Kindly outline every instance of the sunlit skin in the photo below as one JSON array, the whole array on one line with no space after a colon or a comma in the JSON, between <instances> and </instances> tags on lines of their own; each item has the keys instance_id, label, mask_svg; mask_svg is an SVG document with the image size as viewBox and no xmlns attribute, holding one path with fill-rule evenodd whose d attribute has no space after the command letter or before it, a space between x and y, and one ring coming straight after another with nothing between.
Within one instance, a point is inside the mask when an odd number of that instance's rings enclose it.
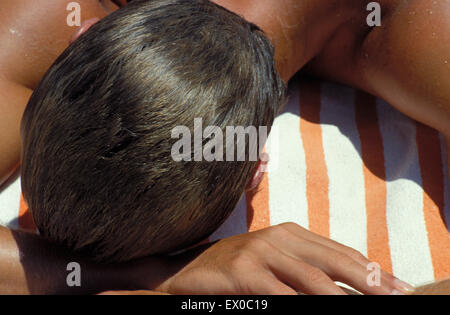
<instances>
[{"instance_id":1,"label":"sunlit skin","mask_svg":"<svg viewBox=\"0 0 450 315\"><path fill-rule=\"evenodd\" d=\"M245 1L233 0L214 0L218 3L240 13L249 20L263 28L276 47L276 58L281 75L286 81L306 65L306 72L364 90L383 99L407 115L438 130L444 134L449 145L450 135L450 1L446 0L435 1L431 0L388 0L378 1L382 8L382 27L368 27L366 20L368 13L367 4L372 1L362 0L323 0L309 1L287 0L249 0Z\"/></svg>"},{"instance_id":2,"label":"sunlit skin","mask_svg":"<svg viewBox=\"0 0 450 315\"><path fill-rule=\"evenodd\" d=\"M366 23L368 0L214 0L219 4L241 15L262 28L275 46L277 68L286 82L302 68L309 73L359 88L384 99L407 115L437 129L450 139L450 0L382 0L382 27L370 28ZM366 288L361 282L365 277L365 259L353 251L296 226L287 225L244 235L219 242L190 262L190 257L171 264L156 258L150 258L129 266L120 266L120 277L114 268L103 268L86 262L84 272L90 276L83 293L91 293L106 289L151 288L172 293L189 292L188 288L205 293L215 293L218 288L208 287L213 282L220 288L229 287L230 292L236 292L224 279L232 279L242 272L246 275L256 272L255 279L263 277L265 270L260 270L253 265L225 276L225 267L236 263L236 257L224 253L243 253L240 257L248 257L248 244L259 244L256 238L280 248L298 242L304 244L302 249L286 247L284 252L304 260L300 274L306 270L318 279L313 287L309 281L314 278L296 279L296 283L308 293L324 293L343 294L342 290L324 278L319 269L332 278L348 280L367 293L387 293L401 288L391 275L384 274L381 288ZM70 0L2 0L0 14L0 184L19 166L20 150L20 119L31 93L56 58L81 31L66 24L67 13L66 7ZM37 237L0 228L0 275L6 275L0 281L0 292L21 293L65 292L58 280L64 276L64 262L72 255L61 249L55 248ZM82 8L82 20L101 19L126 4L126 0L78 0ZM243 284L263 293L296 293L291 289L273 281L271 288L262 287L260 282ZM323 261L330 253L346 260L348 267L336 271ZM266 249L259 252L253 251L251 255L259 259L260 265L269 265L264 254ZM290 260L272 262L279 266L287 266L282 270L295 270ZM202 268L211 267L218 273L207 280ZM57 272L46 273L46 281L41 281L44 270L62 270ZM223 265L211 263L218 257L223 258ZM159 271L157 277L151 275L151 269ZM276 243L281 239L291 240L280 244ZM85 261L83 257L77 257L78 261Z\"/></svg>"},{"instance_id":3,"label":"sunlit skin","mask_svg":"<svg viewBox=\"0 0 450 315\"><path fill-rule=\"evenodd\" d=\"M299 70L307 64L307 72L360 88L384 99L409 116L437 129L450 139L450 1L414 0L407 1L395 0L381 0L383 18L382 27L370 28L366 23L368 0L313 0L309 1L289 0L216 0L215 2L243 16L261 27L276 46L276 57L278 68L283 78L287 81ZM67 47L68 42L75 30L66 23L67 14L66 7L70 0L52 1L4 0L0 9L0 41L2 45L0 52L0 91L2 99L0 125L0 184L17 167L20 154L19 120L32 90L55 59ZM119 7L112 1L80 0L83 21L95 17L102 18Z\"/></svg>"}]
</instances>

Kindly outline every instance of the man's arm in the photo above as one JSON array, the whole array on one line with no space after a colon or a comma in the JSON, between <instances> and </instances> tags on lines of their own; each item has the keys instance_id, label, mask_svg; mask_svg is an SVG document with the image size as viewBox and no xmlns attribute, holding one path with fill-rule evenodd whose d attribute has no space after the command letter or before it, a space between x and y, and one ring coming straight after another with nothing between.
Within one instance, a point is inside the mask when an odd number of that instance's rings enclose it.
<instances>
[{"instance_id":1,"label":"man's arm","mask_svg":"<svg viewBox=\"0 0 450 315\"><path fill-rule=\"evenodd\" d=\"M371 90L401 111L414 119L441 131L449 140L450 136L450 1L412 0L399 2L395 7L391 9L383 21L383 25L373 29L362 44L358 64L366 82Z\"/></svg>"},{"instance_id":2,"label":"man's arm","mask_svg":"<svg viewBox=\"0 0 450 315\"><path fill-rule=\"evenodd\" d=\"M66 8L70 0L57 1L37 0L2 0L0 11L0 41L1 45L0 56L0 186L14 170L18 165L20 157L20 136L19 132L21 116L31 94L44 74L53 62L67 46L70 38L76 27L71 27L65 22L69 13ZM96 16L102 18L119 7L111 1L103 1L79 0L81 7L81 15L83 19L88 19ZM117 4L125 4L124 0L117 0Z\"/></svg>"},{"instance_id":3,"label":"man's arm","mask_svg":"<svg viewBox=\"0 0 450 315\"><path fill-rule=\"evenodd\" d=\"M361 47L359 67L370 90L408 116L441 132L446 139L447 155L447 164L450 170L450 1L413 0L401 2L393 8L383 21L383 26L375 28L364 41ZM384 1L388 4L395 1Z\"/></svg>"},{"instance_id":4,"label":"man's arm","mask_svg":"<svg viewBox=\"0 0 450 315\"><path fill-rule=\"evenodd\" d=\"M378 27L368 27L367 20L366 1L362 1L356 16L339 30L321 53L309 66L308 70L315 74L360 88L383 99L405 114L442 132L448 139L450 135L450 1L412 0L408 1L390 0L379 1L382 6L382 25Z\"/></svg>"},{"instance_id":5,"label":"man's arm","mask_svg":"<svg viewBox=\"0 0 450 315\"><path fill-rule=\"evenodd\" d=\"M22 86L9 81L0 79L0 164L0 186L11 174L18 166L20 158L21 143L20 134L20 122L24 108L27 103L32 91Z\"/></svg>"},{"instance_id":6,"label":"man's arm","mask_svg":"<svg viewBox=\"0 0 450 315\"><path fill-rule=\"evenodd\" d=\"M83 257L74 254L58 246L52 244L33 234L19 231L12 231L0 226L0 294L91 294L109 290L125 290L148 289L154 288L167 279L173 272L169 267L175 264L169 264L164 258L148 258L138 261L121 265L111 266L96 264ZM66 279L71 270L67 271L67 266L71 261L80 264L81 274L81 287L70 287L67 283Z\"/></svg>"},{"instance_id":7,"label":"man's arm","mask_svg":"<svg viewBox=\"0 0 450 315\"><path fill-rule=\"evenodd\" d=\"M382 25L378 27L368 27L366 19L369 12L365 9L369 0L361 0L359 5L355 5L355 15L339 28L319 55L304 69L311 74L355 87L380 97L408 116L443 133L447 141L447 151L450 151L450 1L414 0L407 1L393 0L379 0L382 8ZM450 157L448 161L450 167Z\"/></svg>"},{"instance_id":8,"label":"man's arm","mask_svg":"<svg viewBox=\"0 0 450 315\"><path fill-rule=\"evenodd\" d=\"M23 232L16 232L0 227L0 294L91 294L105 291L150 289L173 294L295 294L299 291L310 294L345 294L332 280L347 283L359 291L369 294L407 293L412 288L384 271L380 271L381 282L379 286L371 286L366 280L369 275L367 268L369 261L359 253L352 249L308 231L293 223L287 223L258 231L240 235L172 257L151 257L120 265L110 266L97 264L46 241L36 235ZM77 262L81 268L81 287L69 287L66 280L70 272L66 270L69 262Z\"/></svg>"}]
</instances>

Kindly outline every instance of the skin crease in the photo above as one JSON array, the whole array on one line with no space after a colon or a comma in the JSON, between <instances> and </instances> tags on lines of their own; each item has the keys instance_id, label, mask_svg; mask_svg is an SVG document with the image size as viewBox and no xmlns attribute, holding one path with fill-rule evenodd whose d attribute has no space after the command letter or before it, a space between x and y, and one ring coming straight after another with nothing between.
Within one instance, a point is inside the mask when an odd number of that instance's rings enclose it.
<instances>
[{"instance_id":1,"label":"skin crease","mask_svg":"<svg viewBox=\"0 0 450 315\"><path fill-rule=\"evenodd\" d=\"M444 64L450 50L449 30L450 0L438 1L439 8L429 0L379 0L383 8L383 28L369 29L365 21L367 14L365 0L277 0L275 5L274 0L216 0L215 2L243 16L263 29L275 46L277 68L286 82L302 67L309 73L357 87L383 98L411 117L438 129L450 139L449 122L450 88L449 83L450 65ZM29 97L46 70L66 47L76 29L66 25L66 6L71 0L2 0L0 11L0 100L0 184L17 167L20 156L20 118ZM85 262L83 270L90 275L79 293L91 293L109 289L155 288L161 291L174 293L178 279L188 279L202 288L194 271L200 266L206 266L221 253L236 252L236 247L274 236L278 239L291 240L294 236L304 240L311 238L324 246L323 250L331 248L355 258L362 266L366 263L364 259L340 245L313 235L298 227L284 225L233 238L216 244L201 254L198 259L188 257L174 264L168 264L162 259L152 258L117 268L101 268ZM0 279L0 292L21 293L65 293L68 289L57 280L65 277L65 261L86 261L81 257L73 258L71 254L32 235L0 228L0 275L7 275L6 279ZM82 21L97 17L100 19L125 4L124 0L115 1L78 0L82 8ZM393 277L383 273L385 287L366 293L388 293L392 289ZM148 276L149 267L159 271L160 278ZM224 262L236 262L235 257L221 255ZM318 267L321 261L309 257L308 263ZM52 277L42 282L42 274L50 274L44 270L51 270ZM290 261L285 260L285 270L295 270ZM321 269L333 274L330 266L320 265ZM285 286L274 292L292 293ZM328 293L342 293L336 288L329 287ZM274 245L279 248L299 240ZM311 269L311 275L318 276L317 269ZM433 20L427 12L431 6L433 13ZM412 18L409 11L418 13ZM62 270L60 275L52 270ZM307 263L303 270L311 268ZM173 275L171 281L164 279ZM140 285L129 285L135 281ZM286 247L287 252L294 250Z\"/></svg>"}]
</instances>

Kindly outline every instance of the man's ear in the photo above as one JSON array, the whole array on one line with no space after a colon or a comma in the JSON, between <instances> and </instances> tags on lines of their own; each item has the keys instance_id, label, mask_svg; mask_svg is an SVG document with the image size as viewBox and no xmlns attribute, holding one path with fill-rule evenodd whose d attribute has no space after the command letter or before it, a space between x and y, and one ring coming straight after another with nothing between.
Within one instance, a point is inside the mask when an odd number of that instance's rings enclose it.
<instances>
[{"instance_id":1,"label":"man's ear","mask_svg":"<svg viewBox=\"0 0 450 315\"><path fill-rule=\"evenodd\" d=\"M96 17L91 19L90 19L83 22L76 30L73 34L70 40L70 44L71 44L75 41L91 27L99 21L100 21L100 19Z\"/></svg>"},{"instance_id":2,"label":"man's ear","mask_svg":"<svg viewBox=\"0 0 450 315\"><path fill-rule=\"evenodd\" d=\"M259 160L253 175L251 179L248 183L246 189L247 191L255 189L259 184L263 178L265 172L267 172L267 167L269 159L269 158L268 154L264 152L264 153L261 154L261 156L260 160Z\"/></svg>"}]
</instances>

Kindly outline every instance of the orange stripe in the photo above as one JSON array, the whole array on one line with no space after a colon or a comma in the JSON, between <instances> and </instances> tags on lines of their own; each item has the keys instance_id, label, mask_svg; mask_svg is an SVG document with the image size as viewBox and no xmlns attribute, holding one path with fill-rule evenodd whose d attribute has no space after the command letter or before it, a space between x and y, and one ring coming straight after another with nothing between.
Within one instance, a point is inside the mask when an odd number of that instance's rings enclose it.
<instances>
[{"instance_id":1,"label":"orange stripe","mask_svg":"<svg viewBox=\"0 0 450 315\"><path fill-rule=\"evenodd\" d=\"M439 279L450 276L450 241L449 234L446 227L443 213L444 207L444 176L439 133L437 131L417 122L417 130L416 137L422 181L422 185L424 192L423 205L425 221L428 234L428 239L434 270L435 279Z\"/></svg>"},{"instance_id":2,"label":"orange stripe","mask_svg":"<svg viewBox=\"0 0 450 315\"><path fill-rule=\"evenodd\" d=\"M361 144L361 151L363 163L363 171L364 175L367 225L367 239L368 259L379 263L382 269L388 272L392 273L392 264L390 252L386 213L386 186L385 163L384 152L382 138L378 123L378 117L376 105L376 98L363 92L357 91L355 103L355 117Z\"/></svg>"},{"instance_id":3,"label":"orange stripe","mask_svg":"<svg viewBox=\"0 0 450 315\"><path fill-rule=\"evenodd\" d=\"M249 232L258 230L263 229L270 226L269 194L269 189L268 174L269 173L265 172L263 178L258 186L254 189L246 192L247 212L247 226Z\"/></svg>"},{"instance_id":4,"label":"orange stripe","mask_svg":"<svg viewBox=\"0 0 450 315\"><path fill-rule=\"evenodd\" d=\"M27 230L31 230L35 231L36 227L33 220L31 212L29 208L22 195L21 193L20 203L19 214L18 222L20 230L21 229Z\"/></svg>"},{"instance_id":5,"label":"orange stripe","mask_svg":"<svg viewBox=\"0 0 450 315\"><path fill-rule=\"evenodd\" d=\"M308 206L309 229L313 232L329 238L330 233L329 228L329 199L328 192L329 182L323 147L322 134L322 130L320 124L321 96L321 87L319 82L315 81L310 81L306 82L302 82L300 88L300 131L303 143L305 153L306 171L306 190Z\"/></svg>"}]
</instances>

